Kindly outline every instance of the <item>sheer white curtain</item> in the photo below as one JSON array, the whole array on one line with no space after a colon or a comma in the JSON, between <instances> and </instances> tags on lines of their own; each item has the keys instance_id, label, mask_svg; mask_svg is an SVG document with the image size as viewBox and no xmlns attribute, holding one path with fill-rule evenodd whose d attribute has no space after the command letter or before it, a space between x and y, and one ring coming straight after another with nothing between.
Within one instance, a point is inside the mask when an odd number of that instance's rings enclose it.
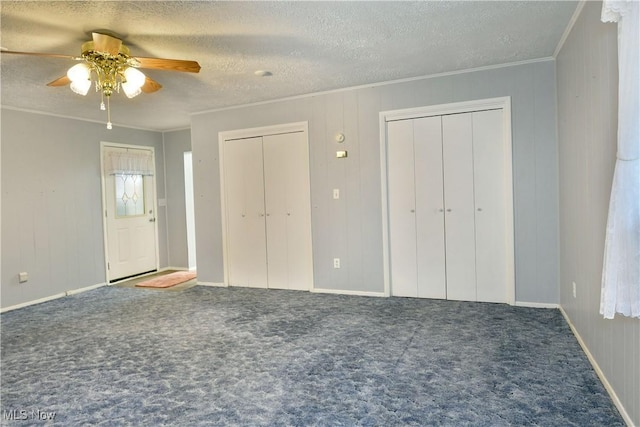
<instances>
[{"instance_id":1,"label":"sheer white curtain","mask_svg":"<svg viewBox=\"0 0 640 427\"><path fill-rule=\"evenodd\" d=\"M608 216L602 282L600 313L607 319L612 319L616 313L632 317L640 318L640 106L640 2L636 0L618 1L604 0L601 18L602 22L616 22L618 27L618 61L619 69L617 155Z\"/></svg>"},{"instance_id":2,"label":"sheer white curtain","mask_svg":"<svg viewBox=\"0 0 640 427\"><path fill-rule=\"evenodd\" d=\"M153 157L151 151L143 150L131 150L119 151L109 151L105 157L105 173L112 175L153 175Z\"/></svg>"}]
</instances>

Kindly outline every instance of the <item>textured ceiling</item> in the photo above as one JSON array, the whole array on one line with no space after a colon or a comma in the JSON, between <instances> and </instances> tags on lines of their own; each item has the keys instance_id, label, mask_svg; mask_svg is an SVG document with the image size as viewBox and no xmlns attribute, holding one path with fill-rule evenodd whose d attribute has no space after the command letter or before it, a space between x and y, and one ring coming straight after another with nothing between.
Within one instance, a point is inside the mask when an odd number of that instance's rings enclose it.
<instances>
[{"instance_id":1,"label":"textured ceiling","mask_svg":"<svg viewBox=\"0 0 640 427\"><path fill-rule=\"evenodd\" d=\"M547 57L552 55L577 5L576 1L488 2L473 1L377 2L218 2L213 1L61 2L1 1L1 47L11 50L79 55L81 43L90 39L92 30L108 30L122 38L134 56L197 60L203 68L199 74L152 70L142 70L164 86L154 94L143 94L130 100L120 94L111 98L113 124L160 130L188 127L191 113L341 88ZM6 106L104 122L105 114L98 109L99 95L93 92L83 98L64 88L47 87L46 83L65 74L73 60L3 54L1 60L1 104ZM255 70L269 70L274 74L269 77L256 77Z\"/></svg>"}]
</instances>

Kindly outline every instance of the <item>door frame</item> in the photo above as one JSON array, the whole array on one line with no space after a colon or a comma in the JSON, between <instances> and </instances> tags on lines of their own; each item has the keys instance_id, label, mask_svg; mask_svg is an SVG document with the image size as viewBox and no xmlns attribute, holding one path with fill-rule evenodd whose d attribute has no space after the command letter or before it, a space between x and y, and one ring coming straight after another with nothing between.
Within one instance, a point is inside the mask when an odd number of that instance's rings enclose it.
<instances>
[{"instance_id":1,"label":"door frame","mask_svg":"<svg viewBox=\"0 0 640 427\"><path fill-rule=\"evenodd\" d=\"M221 221L222 229L223 270L224 286L229 286L228 249L226 207L226 201L224 163L224 143L225 141L289 133L301 132L306 135L307 149L307 154L309 154L309 142L308 121L291 123L225 131L219 132L218 137L219 166L220 180ZM311 255L312 257L312 269L313 267L313 239L312 241ZM314 287L313 272L312 275L311 291ZM309 174L310 172L310 162L307 156L309 164Z\"/></svg>"},{"instance_id":2,"label":"door frame","mask_svg":"<svg viewBox=\"0 0 640 427\"><path fill-rule=\"evenodd\" d=\"M155 157L155 147L150 146L127 144L101 141L100 146L100 168L101 178L102 210L103 239L104 257L104 266L106 282L110 286L109 257L109 244L108 239L107 216L106 188L105 169L105 149L112 148L122 148L139 149L151 151L153 159L152 165L153 169L153 188L151 189L153 196L153 207L156 219L158 218L158 204L156 176ZM158 227L158 220L153 222L155 237L155 269L159 272L159 250Z\"/></svg>"},{"instance_id":3,"label":"door frame","mask_svg":"<svg viewBox=\"0 0 640 427\"><path fill-rule=\"evenodd\" d=\"M506 195L505 205L507 222L506 226L509 231L506 237L508 250L507 270L507 304L515 305L515 265L514 224L512 152L511 105L511 96L474 100L413 108L383 111L379 113L380 145L382 212L383 266L384 296L391 296L389 214L388 198L387 141L387 122L433 116L438 116L494 109L503 109L504 154L506 167L504 176L505 184L511 189Z\"/></svg>"}]
</instances>

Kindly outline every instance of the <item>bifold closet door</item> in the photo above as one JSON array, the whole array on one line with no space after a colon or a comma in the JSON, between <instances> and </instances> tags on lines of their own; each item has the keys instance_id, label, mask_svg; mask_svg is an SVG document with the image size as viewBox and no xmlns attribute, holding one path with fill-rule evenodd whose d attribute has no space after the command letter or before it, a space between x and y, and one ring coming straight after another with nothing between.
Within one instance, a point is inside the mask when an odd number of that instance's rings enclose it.
<instances>
[{"instance_id":1,"label":"bifold closet door","mask_svg":"<svg viewBox=\"0 0 640 427\"><path fill-rule=\"evenodd\" d=\"M392 121L387 124L389 217L390 231L390 255L392 290L394 296L433 298L446 298L443 205L442 138L440 116L407 120Z\"/></svg>"},{"instance_id":2,"label":"bifold closet door","mask_svg":"<svg viewBox=\"0 0 640 427\"><path fill-rule=\"evenodd\" d=\"M402 120L387 123L388 161L388 184L390 244L390 266L392 286L392 294L396 296L417 297L417 267L415 201L415 180L413 130L413 120Z\"/></svg>"},{"instance_id":3,"label":"bifold closet door","mask_svg":"<svg viewBox=\"0 0 640 427\"><path fill-rule=\"evenodd\" d=\"M309 172L307 140L303 132L264 136L263 141L267 252L268 288L311 290L313 278L312 258Z\"/></svg>"},{"instance_id":4,"label":"bifold closet door","mask_svg":"<svg viewBox=\"0 0 640 427\"><path fill-rule=\"evenodd\" d=\"M231 286L267 287L267 268L265 218L263 166L262 137L224 141L224 165L226 218L227 230L227 257L228 281Z\"/></svg>"},{"instance_id":5,"label":"bifold closet door","mask_svg":"<svg viewBox=\"0 0 640 427\"><path fill-rule=\"evenodd\" d=\"M473 112L473 143L474 165L475 211L476 281L477 301L494 302L508 302L507 294L508 272L507 260L509 259L507 237L513 231L508 229L506 214L507 210L506 203L510 199L507 194L512 189L506 185L505 178L508 160L505 155L504 140L503 109Z\"/></svg>"},{"instance_id":6,"label":"bifold closet door","mask_svg":"<svg viewBox=\"0 0 640 427\"><path fill-rule=\"evenodd\" d=\"M445 228L446 238L446 267L447 299L454 300L476 301L476 257L474 207L474 169L473 146L473 126L472 113L442 115L444 186Z\"/></svg>"}]
</instances>

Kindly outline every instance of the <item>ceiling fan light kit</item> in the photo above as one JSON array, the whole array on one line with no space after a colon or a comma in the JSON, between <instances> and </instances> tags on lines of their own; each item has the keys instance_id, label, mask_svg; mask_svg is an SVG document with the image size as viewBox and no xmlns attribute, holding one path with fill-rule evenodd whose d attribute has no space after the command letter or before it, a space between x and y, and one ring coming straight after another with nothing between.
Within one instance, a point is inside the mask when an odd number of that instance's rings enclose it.
<instances>
[{"instance_id":1,"label":"ceiling fan light kit","mask_svg":"<svg viewBox=\"0 0 640 427\"><path fill-rule=\"evenodd\" d=\"M141 72L138 68L158 69L174 71L198 73L201 67L196 61L153 58L138 58L130 56L130 51L118 38L93 31L92 36L93 40L83 43L81 56L77 57L54 54L22 52L4 50L0 52L6 53L42 56L59 57L82 61L68 69L66 75L49 83L48 86L64 86L68 84L73 92L83 96L87 95L93 81L96 91L101 93L101 101L100 108L107 111L107 129L112 129L109 100L111 95L115 92L119 93L121 89L128 98L132 98L142 93L152 93L160 89L161 85ZM107 98L106 108L103 100Z\"/></svg>"}]
</instances>

